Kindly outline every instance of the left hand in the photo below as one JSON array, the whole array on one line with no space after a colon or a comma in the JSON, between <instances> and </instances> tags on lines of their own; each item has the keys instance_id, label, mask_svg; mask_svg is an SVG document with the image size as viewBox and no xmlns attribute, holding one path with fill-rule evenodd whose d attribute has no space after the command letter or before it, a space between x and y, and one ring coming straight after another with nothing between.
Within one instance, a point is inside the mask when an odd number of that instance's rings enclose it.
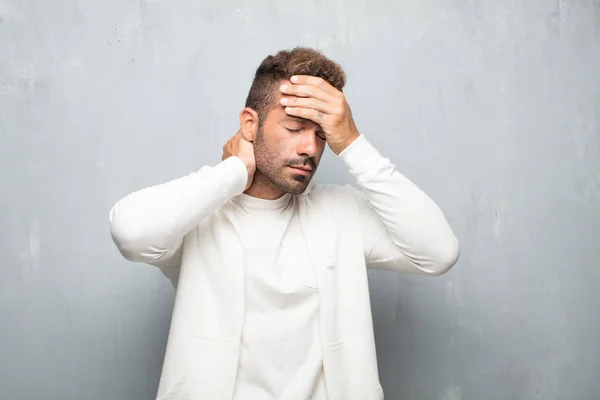
<instances>
[{"instance_id":1,"label":"left hand","mask_svg":"<svg viewBox=\"0 0 600 400\"><path fill-rule=\"evenodd\" d=\"M282 95L281 103L285 108L286 114L310 120L320 125L326 137L326 141L333 152L338 155L360 135L354 122L350 108L344 97L343 93L321 78L305 75L298 75L291 78L291 84L285 83L280 88Z\"/></svg>"}]
</instances>

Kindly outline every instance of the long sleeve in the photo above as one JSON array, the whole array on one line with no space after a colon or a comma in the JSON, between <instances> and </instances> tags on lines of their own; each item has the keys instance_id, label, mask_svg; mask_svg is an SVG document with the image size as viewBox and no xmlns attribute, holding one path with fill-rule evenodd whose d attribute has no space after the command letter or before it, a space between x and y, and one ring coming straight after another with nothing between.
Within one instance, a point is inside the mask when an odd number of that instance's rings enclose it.
<instances>
[{"instance_id":1,"label":"long sleeve","mask_svg":"<svg viewBox=\"0 0 600 400\"><path fill-rule=\"evenodd\" d=\"M180 264L182 242L185 235L230 198L243 192L247 182L247 169L242 160L236 157L230 157L213 167L208 166L202 167L199 171L177 179L131 193L116 203L112 208L109 216L111 235L114 242L123 256L129 260L151 264L160 267L174 267Z\"/></svg>"},{"instance_id":2,"label":"long sleeve","mask_svg":"<svg viewBox=\"0 0 600 400\"><path fill-rule=\"evenodd\" d=\"M360 189L358 193L361 213L365 259L369 268L385 269L427 275L438 275L444 273L456 263L459 256L459 244L448 222L437 204L415 185L400 173L388 159L381 156L379 152L362 135L337 156L343 160Z\"/></svg>"}]
</instances>

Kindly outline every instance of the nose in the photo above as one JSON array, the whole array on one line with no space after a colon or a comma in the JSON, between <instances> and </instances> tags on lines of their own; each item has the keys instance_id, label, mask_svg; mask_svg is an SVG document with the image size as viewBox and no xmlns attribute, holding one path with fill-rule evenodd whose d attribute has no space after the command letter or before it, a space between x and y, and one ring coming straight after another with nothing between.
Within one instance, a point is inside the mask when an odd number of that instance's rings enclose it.
<instances>
[{"instance_id":1,"label":"nose","mask_svg":"<svg viewBox=\"0 0 600 400\"><path fill-rule=\"evenodd\" d=\"M302 156L312 157L316 154L317 150L317 143L316 132L310 129L307 129L302 132L300 140L297 147L297 151L298 155L304 155Z\"/></svg>"}]
</instances>

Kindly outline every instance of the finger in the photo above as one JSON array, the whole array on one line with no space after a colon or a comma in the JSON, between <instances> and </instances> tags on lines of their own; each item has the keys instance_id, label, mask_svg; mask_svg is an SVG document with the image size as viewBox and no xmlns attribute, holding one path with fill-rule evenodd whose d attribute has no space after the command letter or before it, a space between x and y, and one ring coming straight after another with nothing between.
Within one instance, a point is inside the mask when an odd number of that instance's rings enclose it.
<instances>
[{"instance_id":1,"label":"finger","mask_svg":"<svg viewBox=\"0 0 600 400\"><path fill-rule=\"evenodd\" d=\"M317 86L311 85L294 85L284 84L280 86L280 90L283 94L296 96L301 97L312 97L318 99L322 101L332 101L336 97Z\"/></svg>"},{"instance_id":2,"label":"finger","mask_svg":"<svg viewBox=\"0 0 600 400\"><path fill-rule=\"evenodd\" d=\"M328 116L322 112L312 108L294 107L285 107L285 112L289 115L299 117L304 119L308 119L318 124L322 124Z\"/></svg>"},{"instance_id":3,"label":"finger","mask_svg":"<svg viewBox=\"0 0 600 400\"><path fill-rule=\"evenodd\" d=\"M339 90L334 87L328 82L322 78L308 75L295 75L290 78L290 80L293 84L310 85L316 86L320 88L326 92L333 95L340 93Z\"/></svg>"},{"instance_id":4,"label":"finger","mask_svg":"<svg viewBox=\"0 0 600 400\"><path fill-rule=\"evenodd\" d=\"M285 96L281 98L280 103L284 106L298 107L305 108L309 108L317 110L330 115L335 113L335 108L329 103L319 100L315 98L307 97Z\"/></svg>"}]
</instances>

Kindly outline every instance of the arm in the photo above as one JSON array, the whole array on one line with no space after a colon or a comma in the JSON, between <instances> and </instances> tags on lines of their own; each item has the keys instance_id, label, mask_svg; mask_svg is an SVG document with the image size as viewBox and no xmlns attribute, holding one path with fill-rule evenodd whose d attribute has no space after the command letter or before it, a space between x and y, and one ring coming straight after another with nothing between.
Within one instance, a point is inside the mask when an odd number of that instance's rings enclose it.
<instances>
[{"instance_id":1,"label":"arm","mask_svg":"<svg viewBox=\"0 0 600 400\"><path fill-rule=\"evenodd\" d=\"M205 218L221 206L230 198L241 193L247 185L248 176L246 164L239 157L230 157L213 167L206 166L191 174L160 185L149 187L130 194L116 203L111 210L109 216L111 236L122 255L130 261L143 262L160 267L174 267L180 264L182 242L185 235Z\"/></svg>"},{"instance_id":2,"label":"arm","mask_svg":"<svg viewBox=\"0 0 600 400\"><path fill-rule=\"evenodd\" d=\"M428 275L438 275L444 273L456 263L459 255L459 247L458 242L440 208L420 189L396 170L394 165L380 154L364 137L360 136L339 155L355 178L360 189L359 196L365 259L368 267Z\"/></svg>"},{"instance_id":3,"label":"arm","mask_svg":"<svg viewBox=\"0 0 600 400\"><path fill-rule=\"evenodd\" d=\"M363 233L365 258L368 266L429 275L438 275L445 272L456 263L459 253L458 242L438 206L410 181L399 173L389 161L381 156L357 130L350 108L342 92L320 78L302 75L289 78L291 83L284 85L279 89L284 93L280 103L286 106L285 110L288 114L312 120L321 126L329 146L334 153L343 159L364 193L359 193L359 199Z\"/></svg>"}]
</instances>

